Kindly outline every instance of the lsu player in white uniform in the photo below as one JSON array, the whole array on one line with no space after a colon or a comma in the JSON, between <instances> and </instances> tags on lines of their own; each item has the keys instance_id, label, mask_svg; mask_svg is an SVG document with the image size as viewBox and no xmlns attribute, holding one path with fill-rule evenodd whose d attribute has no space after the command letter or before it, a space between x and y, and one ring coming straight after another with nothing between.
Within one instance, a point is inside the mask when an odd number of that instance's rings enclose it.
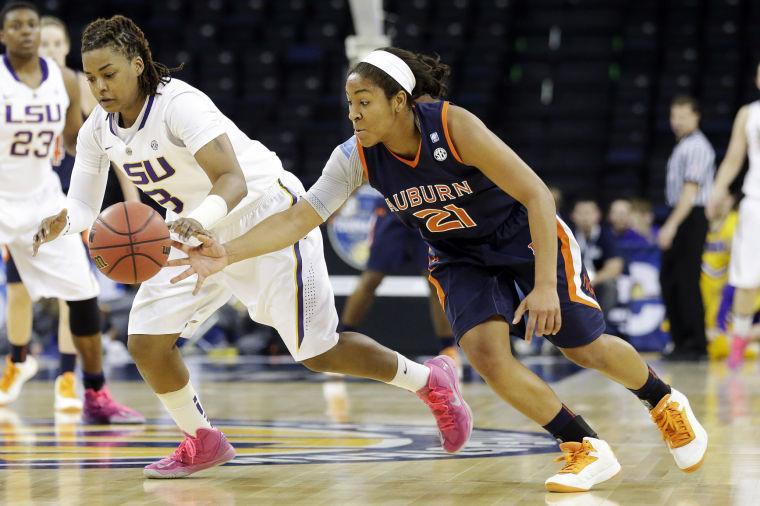
<instances>
[{"instance_id":1,"label":"lsu player in white uniform","mask_svg":"<svg viewBox=\"0 0 760 506\"><path fill-rule=\"evenodd\" d=\"M278 157L257 141L251 140L217 109L206 95L186 83L170 77L171 70L153 61L148 43L139 27L123 15L94 21L85 28L82 38L83 67L98 105L78 134L76 160L65 210L42 221L35 239L40 252L55 246L42 243L81 232L91 226L98 213L110 163L167 210L171 230L184 241L199 233L210 234L225 242L239 236L267 217L289 208L306 192L296 177L284 170ZM383 381L416 393L430 408L436 417L445 450L458 451L469 439L473 419L459 391L456 369L448 357L437 357L424 365L413 362L358 333L337 333L338 318L324 259L321 233L315 229L293 246L231 266L196 290L193 278L172 285L171 281L182 269L165 269L141 285L133 304L129 322L129 348L140 371L186 437L172 455L146 467L143 474L155 478L178 478L229 461L236 454L222 433L212 427L204 413L176 343L179 337L189 337L209 315L234 295L246 305L252 319L276 328L293 357L312 370L347 374ZM180 250L173 249L171 258L185 256Z\"/></svg>"},{"instance_id":2,"label":"lsu player in white uniform","mask_svg":"<svg viewBox=\"0 0 760 506\"><path fill-rule=\"evenodd\" d=\"M52 148L57 137L62 135L67 147L73 148L81 121L78 85L73 71L58 66L54 60L38 56L40 40L40 19L36 6L25 2L12 2L5 5L0 13L0 40L6 48L0 67L0 103L3 119L0 123L0 244L6 245L15 263L19 279L8 283L11 301L15 292L26 290L31 298L53 297L65 300L70 308L69 324L77 349L82 357L85 389L83 420L93 423L140 423L145 420L140 414L115 402L104 383L97 297L99 289L91 270L81 238L77 236L66 237L59 246L33 256L33 238L40 220L52 212L58 212L66 201L51 165ZM8 327L12 348L0 384L0 405L12 402L19 396L23 383L37 372L36 360L27 351L30 321L28 306L19 314L12 305L8 315Z\"/></svg>"},{"instance_id":3,"label":"lsu player in white uniform","mask_svg":"<svg viewBox=\"0 0 760 506\"><path fill-rule=\"evenodd\" d=\"M731 248L731 258L729 266L729 283L736 287L732 310L732 337L731 350L728 358L730 367L737 367L742 363L745 348L749 344L756 301L760 292L760 262L756 259L760 248L760 168L760 101L756 101L742 107L737 113L726 155L719 168L706 210L708 218L716 217L722 201L729 197L729 187L738 175L748 154L749 157L749 169L745 177L742 188L744 195L739 207L739 216ZM760 90L760 65L757 66L756 85Z\"/></svg>"}]
</instances>

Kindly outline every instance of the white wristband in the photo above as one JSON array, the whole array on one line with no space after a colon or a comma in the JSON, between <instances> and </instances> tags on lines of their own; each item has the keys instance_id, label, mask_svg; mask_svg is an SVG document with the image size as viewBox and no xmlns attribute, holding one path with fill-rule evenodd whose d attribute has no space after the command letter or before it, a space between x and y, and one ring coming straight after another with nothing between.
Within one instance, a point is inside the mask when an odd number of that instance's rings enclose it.
<instances>
[{"instance_id":1,"label":"white wristband","mask_svg":"<svg viewBox=\"0 0 760 506\"><path fill-rule=\"evenodd\" d=\"M218 195L208 195L199 206L186 217L195 220L207 231L227 215L228 209L226 201Z\"/></svg>"}]
</instances>

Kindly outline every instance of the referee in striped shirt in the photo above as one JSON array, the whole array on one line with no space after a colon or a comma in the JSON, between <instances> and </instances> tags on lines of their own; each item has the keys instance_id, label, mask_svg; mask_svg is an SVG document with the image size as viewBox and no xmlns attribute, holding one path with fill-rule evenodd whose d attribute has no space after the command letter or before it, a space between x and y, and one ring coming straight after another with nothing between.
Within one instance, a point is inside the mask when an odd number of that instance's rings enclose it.
<instances>
[{"instance_id":1,"label":"referee in striped shirt","mask_svg":"<svg viewBox=\"0 0 760 506\"><path fill-rule=\"evenodd\" d=\"M715 150L699 128L700 113L697 101L690 96L678 96L671 102L670 119L671 127L678 141L668 161L666 189L666 201L672 210L658 234L658 244L662 251L662 266L660 276L662 295L670 325L670 331L675 347L666 359L676 361L694 361L703 359L706 355L706 342L703 304L699 283L701 268L701 258L708 228L704 210L711 188L715 170Z\"/></svg>"}]
</instances>

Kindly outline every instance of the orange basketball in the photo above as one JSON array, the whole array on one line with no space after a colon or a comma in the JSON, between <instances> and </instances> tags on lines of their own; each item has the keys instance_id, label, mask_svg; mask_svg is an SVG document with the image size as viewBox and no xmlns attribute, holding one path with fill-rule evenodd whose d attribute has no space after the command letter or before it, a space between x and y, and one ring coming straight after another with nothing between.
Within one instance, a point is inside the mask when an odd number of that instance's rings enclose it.
<instances>
[{"instance_id":1,"label":"orange basketball","mask_svg":"<svg viewBox=\"0 0 760 506\"><path fill-rule=\"evenodd\" d=\"M89 234L89 247L90 255L97 267L104 275L117 282L130 284L142 282L152 277L166 264L171 244L168 227L160 215L150 207L138 202L123 202L112 205L100 213Z\"/></svg>"}]
</instances>

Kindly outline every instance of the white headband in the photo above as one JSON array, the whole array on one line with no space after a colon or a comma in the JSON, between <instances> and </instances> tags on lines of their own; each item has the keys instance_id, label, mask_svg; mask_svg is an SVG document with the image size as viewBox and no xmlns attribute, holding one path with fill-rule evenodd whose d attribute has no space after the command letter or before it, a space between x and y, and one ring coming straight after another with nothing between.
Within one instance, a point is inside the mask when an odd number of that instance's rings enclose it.
<instances>
[{"instance_id":1,"label":"white headband","mask_svg":"<svg viewBox=\"0 0 760 506\"><path fill-rule=\"evenodd\" d=\"M361 61L372 65L383 71L400 84L405 91L411 95L416 84L416 80L409 66L400 58L389 52L380 50L376 50L364 57Z\"/></svg>"}]
</instances>

